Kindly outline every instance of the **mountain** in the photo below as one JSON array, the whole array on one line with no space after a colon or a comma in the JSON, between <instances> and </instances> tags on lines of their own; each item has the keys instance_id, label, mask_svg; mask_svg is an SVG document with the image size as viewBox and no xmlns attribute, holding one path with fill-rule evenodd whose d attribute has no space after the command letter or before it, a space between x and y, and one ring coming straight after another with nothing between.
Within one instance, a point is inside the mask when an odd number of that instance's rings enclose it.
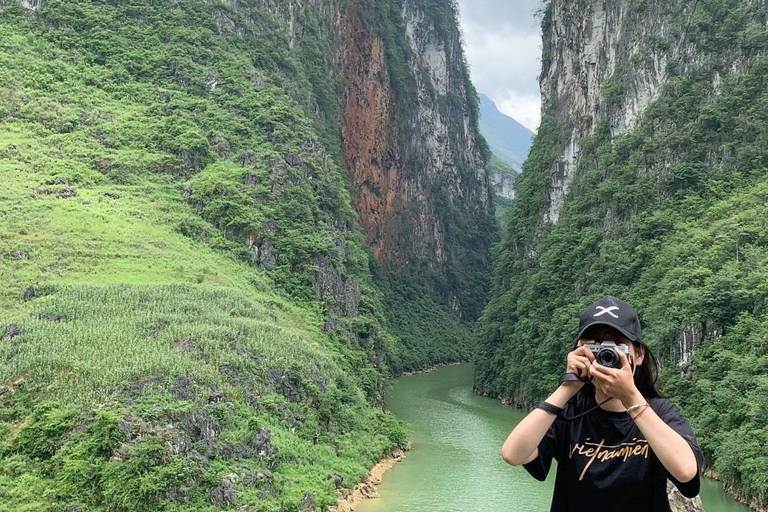
<instances>
[{"instance_id":1,"label":"mountain","mask_svg":"<svg viewBox=\"0 0 768 512\"><path fill-rule=\"evenodd\" d=\"M767 407L768 271L768 121L764 113L768 100L768 35L765 3L711 0L692 2L621 2L550 0L543 13L542 99L545 106L542 122L519 180L502 242L498 245L492 295L479 324L475 384L477 391L523 405L533 405L552 391L576 334L579 311L605 293L622 297L638 308L645 340L661 362L661 388L672 397L692 423L709 467L739 499L759 510L767 506L768 429L764 420Z\"/></svg>"},{"instance_id":2,"label":"mountain","mask_svg":"<svg viewBox=\"0 0 768 512\"><path fill-rule=\"evenodd\" d=\"M485 94L480 93L480 131L494 154L512 166L519 172L527 156L534 139L534 133L512 118L499 111L495 103Z\"/></svg>"},{"instance_id":3,"label":"mountain","mask_svg":"<svg viewBox=\"0 0 768 512\"><path fill-rule=\"evenodd\" d=\"M497 236L486 166L488 150L478 132L479 106L464 63L454 5L423 0L239 1L0 0L0 369L0 502L9 510L212 510L226 507L262 511L327 509L364 478L380 457L407 444L407 427L382 409L382 393L392 373L471 357L470 324L481 312L489 286L490 248Z\"/></svg>"}]
</instances>

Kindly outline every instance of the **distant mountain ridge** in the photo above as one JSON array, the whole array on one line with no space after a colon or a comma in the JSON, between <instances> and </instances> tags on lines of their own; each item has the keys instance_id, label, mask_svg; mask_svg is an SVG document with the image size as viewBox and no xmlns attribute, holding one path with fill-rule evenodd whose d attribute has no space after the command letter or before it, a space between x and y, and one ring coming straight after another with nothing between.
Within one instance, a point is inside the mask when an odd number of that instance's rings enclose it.
<instances>
[{"instance_id":1,"label":"distant mountain ridge","mask_svg":"<svg viewBox=\"0 0 768 512\"><path fill-rule=\"evenodd\" d=\"M479 123L480 131L485 138L494 154L511 165L519 172L522 168L522 164L527 157L535 134L530 130L512 118L499 111L494 101L483 93L479 94L481 119Z\"/></svg>"}]
</instances>

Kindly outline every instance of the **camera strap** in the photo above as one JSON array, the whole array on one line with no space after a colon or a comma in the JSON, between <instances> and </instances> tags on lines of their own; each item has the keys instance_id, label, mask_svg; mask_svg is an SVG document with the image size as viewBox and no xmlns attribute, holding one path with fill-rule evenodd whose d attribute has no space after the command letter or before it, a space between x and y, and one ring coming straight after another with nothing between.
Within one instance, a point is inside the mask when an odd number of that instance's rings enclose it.
<instances>
[{"instance_id":1,"label":"camera strap","mask_svg":"<svg viewBox=\"0 0 768 512\"><path fill-rule=\"evenodd\" d=\"M586 411L571 417L560 414L560 417L569 422L577 419L583 417L599 408L603 405L609 401L615 399L612 397L607 398L607 399Z\"/></svg>"},{"instance_id":2,"label":"camera strap","mask_svg":"<svg viewBox=\"0 0 768 512\"><path fill-rule=\"evenodd\" d=\"M613 399L613 397L610 397L605 400L599 404L592 408L584 412L577 415L571 417L567 416L562 413L559 414L560 417L567 421L572 421L576 419L580 418L592 412L600 407L609 401ZM559 382L561 384L568 382L585 382L580 379L577 374L573 373L565 373L560 377Z\"/></svg>"}]
</instances>

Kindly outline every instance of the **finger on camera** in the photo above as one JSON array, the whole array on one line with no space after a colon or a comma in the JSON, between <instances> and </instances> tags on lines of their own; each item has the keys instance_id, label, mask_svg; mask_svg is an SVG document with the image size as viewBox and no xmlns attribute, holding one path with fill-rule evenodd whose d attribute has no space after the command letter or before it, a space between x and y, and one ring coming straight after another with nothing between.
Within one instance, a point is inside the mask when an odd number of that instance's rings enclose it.
<instances>
[{"instance_id":1,"label":"finger on camera","mask_svg":"<svg viewBox=\"0 0 768 512\"><path fill-rule=\"evenodd\" d=\"M589 367L585 365L577 365L576 368L576 373L579 378L582 379L589 377Z\"/></svg>"},{"instance_id":2,"label":"finger on camera","mask_svg":"<svg viewBox=\"0 0 768 512\"><path fill-rule=\"evenodd\" d=\"M629 363L627 356L624 352L619 350L615 350L617 353L620 360L621 364L620 368L627 368L630 366Z\"/></svg>"},{"instance_id":3,"label":"finger on camera","mask_svg":"<svg viewBox=\"0 0 768 512\"><path fill-rule=\"evenodd\" d=\"M581 356L574 356L572 359L572 364L576 365L577 364L583 365L587 367L591 365L591 361L585 357Z\"/></svg>"},{"instance_id":4,"label":"finger on camera","mask_svg":"<svg viewBox=\"0 0 768 512\"><path fill-rule=\"evenodd\" d=\"M595 361L590 368L590 372L594 375L598 375L602 377L608 377L612 375L616 370L611 368L606 367Z\"/></svg>"},{"instance_id":5,"label":"finger on camera","mask_svg":"<svg viewBox=\"0 0 768 512\"><path fill-rule=\"evenodd\" d=\"M595 357L591 350L585 346L581 345L583 346L580 346L574 351L575 355L585 357L592 361L596 358Z\"/></svg>"}]
</instances>

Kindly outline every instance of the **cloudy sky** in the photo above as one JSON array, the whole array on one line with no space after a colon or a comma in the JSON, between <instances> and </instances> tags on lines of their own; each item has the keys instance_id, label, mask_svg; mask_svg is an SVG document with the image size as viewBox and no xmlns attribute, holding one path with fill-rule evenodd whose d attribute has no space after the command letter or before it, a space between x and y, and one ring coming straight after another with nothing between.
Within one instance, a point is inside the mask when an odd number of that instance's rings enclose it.
<instances>
[{"instance_id":1,"label":"cloudy sky","mask_svg":"<svg viewBox=\"0 0 768 512\"><path fill-rule=\"evenodd\" d=\"M490 97L501 111L532 130L537 129L540 119L540 98L538 84L541 48L539 24L540 20L535 14L543 4L543 0L459 0L460 19L465 39L467 58L471 68L471 76L478 91Z\"/></svg>"}]
</instances>

